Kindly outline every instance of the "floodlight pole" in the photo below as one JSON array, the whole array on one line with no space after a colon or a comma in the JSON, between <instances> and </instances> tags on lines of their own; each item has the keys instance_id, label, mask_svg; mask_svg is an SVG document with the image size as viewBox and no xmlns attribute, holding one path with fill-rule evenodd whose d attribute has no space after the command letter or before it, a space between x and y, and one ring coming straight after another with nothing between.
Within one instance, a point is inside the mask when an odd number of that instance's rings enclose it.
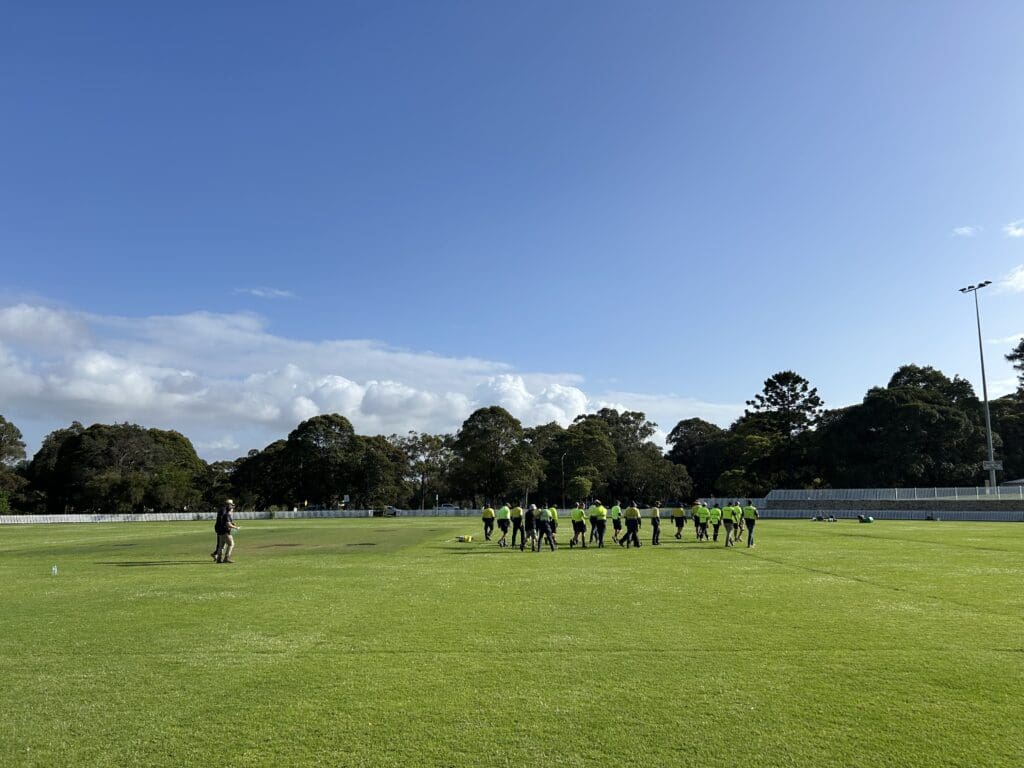
<instances>
[{"instance_id":1,"label":"floodlight pole","mask_svg":"<svg viewBox=\"0 0 1024 768\"><path fill-rule=\"evenodd\" d=\"M983 397L986 426L988 457L989 463L990 493L996 493L997 484L989 402L988 398L980 318L980 311L977 291L991 284L991 281L985 281L959 290L963 293L973 293L976 307L976 318L983 388Z\"/></svg>"}]
</instances>

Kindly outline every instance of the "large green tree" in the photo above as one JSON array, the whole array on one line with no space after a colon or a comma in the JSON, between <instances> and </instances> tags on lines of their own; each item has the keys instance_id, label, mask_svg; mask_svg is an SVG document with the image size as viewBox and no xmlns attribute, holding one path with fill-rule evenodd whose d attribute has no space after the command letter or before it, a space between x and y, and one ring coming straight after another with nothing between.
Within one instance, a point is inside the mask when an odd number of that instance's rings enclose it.
<instances>
[{"instance_id":1,"label":"large green tree","mask_svg":"<svg viewBox=\"0 0 1024 768\"><path fill-rule=\"evenodd\" d=\"M676 463L685 466L692 480L694 493L698 496L708 495L714 492L714 484L720 474L730 468L725 464L727 431L716 425L699 418L691 418L679 421L669 434L666 441L670 448L667 458Z\"/></svg>"},{"instance_id":2,"label":"large green tree","mask_svg":"<svg viewBox=\"0 0 1024 768\"><path fill-rule=\"evenodd\" d=\"M610 408L603 408L593 414L582 414L575 419L574 424L589 423L597 425L608 437L617 455L621 455L630 449L639 448L653 436L657 425L647 419L645 413L634 411L620 411Z\"/></svg>"},{"instance_id":3,"label":"large green tree","mask_svg":"<svg viewBox=\"0 0 1024 768\"><path fill-rule=\"evenodd\" d=\"M521 423L500 406L491 406L477 410L466 419L456 436L453 446L456 459L452 474L464 498L472 498L475 505L485 501L498 504L506 495L517 497L534 489L541 476L542 469L537 452L530 447L523 451L524 431Z\"/></svg>"},{"instance_id":4,"label":"large green tree","mask_svg":"<svg viewBox=\"0 0 1024 768\"><path fill-rule=\"evenodd\" d=\"M25 445L21 431L13 424L0 415L0 464L12 466L26 457Z\"/></svg>"},{"instance_id":5,"label":"large green tree","mask_svg":"<svg viewBox=\"0 0 1024 768\"><path fill-rule=\"evenodd\" d=\"M745 403L751 408L744 413L748 416L759 415L767 428L782 435L793 437L814 426L823 408L823 403L815 388L810 387L808 380L793 371L780 371L764 381L763 391Z\"/></svg>"},{"instance_id":6,"label":"large green tree","mask_svg":"<svg viewBox=\"0 0 1024 768\"><path fill-rule=\"evenodd\" d=\"M1019 342L1013 350L1005 356L1007 360L1011 362L1018 374L1019 386L1019 391L1024 394L1024 338L1021 338Z\"/></svg>"},{"instance_id":7,"label":"large green tree","mask_svg":"<svg viewBox=\"0 0 1024 768\"><path fill-rule=\"evenodd\" d=\"M1009 479L1024 478L1024 390L990 402L993 430L1001 439L1001 446L997 455L1004 463L1004 478Z\"/></svg>"},{"instance_id":8,"label":"large green tree","mask_svg":"<svg viewBox=\"0 0 1024 768\"><path fill-rule=\"evenodd\" d=\"M974 484L979 479L980 463L985 455L985 439L975 398L968 396L963 385L929 369L907 371L906 365L891 380L891 386L869 390L862 403L832 414L822 425L818 437L821 458L830 484L839 487L947 486Z\"/></svg>"},{"instance_id":9,"label":"large green tree","mask_svg":"<svg viewBox=\"0 0 1024 768\"><path fill-rule=\"evenodd\" d=\"M358 481L363 446L348 419L339 414L322 414L303 421L289 434L283 458L296 500L306 505L335 507L345 494L352 495Z\"/></svg>"},{"instance_id":10,"label":"large green tree","mask_svg":"<svg viewBox=\"0 0 1024 768\"><path fill-rule=\"evenodd\" d=\"M411 431L405 435L392 435L388 440L402 450L406 458L406 467L405 478L413 489L412 506L420 508L430 507L442 499L448 500L450 486L449 477L454 457L452 446L455 437L447 434L439 435Z\"/></svg>"},{"instance_id":11,"label":"large green tree","mask_svg":"<svg viewBox=\"0 0 1024 768\"><path fill-rule=\"evenodd\" d=\"M200 505L206 480L206 467L187 438L177 432L145 428L132 424L95 425L62 439L50 480L53 502L64 507L58 511L124 513L149 511L178 512L196 508Z\"/></svg>"},{"instance_id":12,"label":"large green tree","mask_svg":"<svg viewBox=\"0 0 1024 768\"><path fill-rule=\"evenodd\" d=\"M361 445L358 465L354 474L354 481L352 488L353 503L360 508L374 509L390 505L404 506L410 494L410 487L405 477L409 460L402 448L381 436L359 437Z\"/></svg>"}]
</instances>

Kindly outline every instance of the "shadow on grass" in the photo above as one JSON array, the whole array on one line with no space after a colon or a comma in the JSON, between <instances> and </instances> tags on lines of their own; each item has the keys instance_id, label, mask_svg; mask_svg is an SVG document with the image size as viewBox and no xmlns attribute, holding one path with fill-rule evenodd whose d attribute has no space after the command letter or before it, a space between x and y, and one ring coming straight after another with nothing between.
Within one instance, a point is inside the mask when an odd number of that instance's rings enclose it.
<instances>
[{"instance_id":1,"label":"shadow on grass","mask_svg":"<svg viewBox=\"0 0 1024 768\"><path fill-rule=\"evenodd\" d=\"M438 547L452 555L497 555L504 554L506 551L500 548L476 549L462 549L451 547ZM508 548L513 550L518 551L518 547L514 548Z\"/></svg>"},{"instance_id":2,"label":"shadow on grass","mask_svg":"<svg viewBox=\"0 0 1024 768\"><path fill-rule=\"evenodd\" d=\"M107 565L119 567L153 567L158 566L181 565L206 564L211 562L211 560L197 560L185 561L167 560L165 561L100 561L95 564Z\"/></svg>"}]
</instances>

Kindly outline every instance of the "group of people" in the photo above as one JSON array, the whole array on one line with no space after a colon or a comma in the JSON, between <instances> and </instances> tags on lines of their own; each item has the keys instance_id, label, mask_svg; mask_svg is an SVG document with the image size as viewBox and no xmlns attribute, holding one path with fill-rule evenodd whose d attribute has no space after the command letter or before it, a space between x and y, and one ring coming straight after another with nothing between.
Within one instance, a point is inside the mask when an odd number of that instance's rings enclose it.
<instances>
[{"instance_id":1,"label":"group of people","mask_svg":"<svg viewBox=\"0 0 1024 768\"><path fill-rule=\"evenodd\" d=\"M529 504L527 508L505 504L496 509L487 505L482 511L484 539L491 541L496 525L500 533L497 543L501 548L518 546L521 552L529 545L531 551L541 551L545 545L552 551L557 550L558 510L554 506ZM742 506L738 500L721 505L717 502L710 506L702 500L697 500L688 508L681 506L672 509L671 516L675 526L675 538L681 540L687 519L693 520L697 541L718 541L723 527L725 547L733 547L746 531L748 547L754 547L754 529L759 513L749 499ZM625 548L641 546L639 532L644 518L635 500L624 509L620 500L608 510L598 499L588 508L579 502L569 511L573 534L568 546L585 548L590 544L603 549L608 519L612 521L612 541ZM652 528L651 545L661 544L661 502L657 502L649 509L647 518ZM588 518L590 525L588 539L587 528ZM511 528L511 542L507 539Z\"/></svg>"}]
</instances>

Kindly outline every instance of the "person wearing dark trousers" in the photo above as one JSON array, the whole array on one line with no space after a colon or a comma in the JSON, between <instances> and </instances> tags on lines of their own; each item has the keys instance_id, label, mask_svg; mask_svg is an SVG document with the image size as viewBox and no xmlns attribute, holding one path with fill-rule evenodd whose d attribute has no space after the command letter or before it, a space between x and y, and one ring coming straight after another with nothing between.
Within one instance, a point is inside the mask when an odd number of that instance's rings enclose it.
<instances>
[{"instance_id":1,"label":"person wearing dark trousers","mask_svg":"<svg viewBox=\"0 0 1024 768\"><path fill-rule=\"evenodd\" d=\"M697 536L698 541L708 540L708 531L709 509L702 500L693 508L693 513Z\"/></svg>"},{"instance_id":2,"label":"person wearing dark trousers","mask_svg":"<svg viewBox=\"0 0 1024 768\"><path fill-rule=\"evenodd\" d=\"M713 530L713 539L716 543L718 540L721 523L723 515L723 511L717 502L709 509L708 518Z\"/></svg>"},{"instance_id":3,"label":"person wearing dark trousers","mask_svg":"<svg viewBox=\"0 0 1024 768\"><path fill-rule=\"evenodd\" d=\"M536 541L536 514L537 508L535 504L530 504L525 513L524 518L524 530L521 538L520 549L522 552L525 548L526 541L528 538L532 552L535 549Z\"/></svg>"},{"instance_id":4,"label":"person wearing dark trousers","mask_svg":"<svg viewBox=\"0 0 1024 768\"><path fill-rule=\"evenodd\" d=\"M595 500L594 504L590 509L592 524L592 534L596 539L598 548L604 548L604 538L607 520L607 509L602 505L600 500Z\"/></svg>"},{"instance_id":5,"label":"person wearing dark trousers","mask_svg":"<svg viewBox=\"0 0 1024 768\"><path fill-rule=\"evenodd\" d=\"M523 539L523 508L517 504L510 512L512 527L512 536L511 545L514 549L516 545L517 537L521 540Z\"/></svg>"},{"instance_id":6,"label":"person wearing dark trousers","mask_svg":"<svg viewBox=\"0 0 1024 768\"><path fill-rule=\"evenodd\" d=\"M623 514L626 526L626 533L624 538L619 542L621 547L623 545L628 549L631 544L639 549L641 545L638 534L641 520L641 514L636 502L634 500Z\"/></svg>"},{"instance_id":7,"label":"person wearing dark trousers","mask_svg":"<svg viewBox=\"0 0 1024 768\"><path fill-rule=\"evenodd\" d=\"M654 504L650 511L650 518L652 529L652 536L651 545L660 545L660 500Z\"/></svg>"},{"instance_id":8,"label":"person wearing dark trousers","mask_svg":"<svg viewBox=\"0 0 1024 768\"><path fill-rule=\"evenodd\" d=\"M758 511L752 504L748 498L742 512L743 519L748 532L747 541L748 548L754 547L754 532L755 524L758 518Z\"/></svg>"},{"instance_id":9,"label":"person wearing dark trousers","mask_svg":"<svg viewBox=\"0 0 1024 768\"><path fill-rule=\"evenodd\" d=\"M681 539L686 520L686 510L681 506L674 508L672 515L675 526L675 539Z\"/></svg>"},{"instance_id":10,"label":"person wearing dark trousers","mask_svg":"<svg viewBox=\"0 0 1024 768\"><path fill-rule=\"evenodd\" d=\"M542 551L543 545L546 540L552 552L557 548L551 527L551 517L550 508L546 505L542 505L540 509L536 513L536 524L538 532L538 537L536 549L537 552Z\"/></svg>"},{"instance_id":11,"label":"person wearing dark trousers","mask_svg":"<svg viewBox=\"0 0 1024 768\"><path fill-rule=\"evenodd\" d=\"M485 540L489 541L495 525L495 510L488 505L482 511L481 515L483 526Z\"/></svg>"}]
</instances>

